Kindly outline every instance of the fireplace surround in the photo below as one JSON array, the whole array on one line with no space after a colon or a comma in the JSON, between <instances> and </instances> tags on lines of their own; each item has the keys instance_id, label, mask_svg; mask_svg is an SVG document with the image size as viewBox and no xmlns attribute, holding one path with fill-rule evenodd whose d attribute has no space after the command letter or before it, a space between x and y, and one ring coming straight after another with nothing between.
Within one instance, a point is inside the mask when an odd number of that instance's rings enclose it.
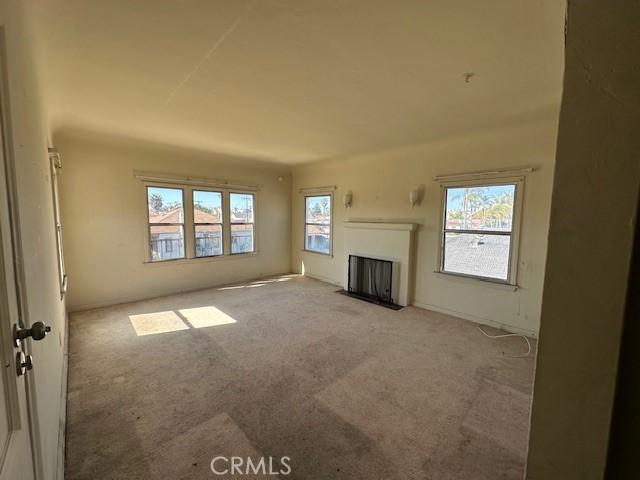
<instances>
[{"instance_id":1,"label":"fireplace surround","mask_svg":"<svg viewBox=\"0 0 640 480\"><path fill-rule=\"evenodd\" d=\"M416 224L375 221L349 220L344 223L344 280L342 284L345 293L349 293L349 288L354 286L351 276L352 257L362 257L382 261L390 269L391 285L390 289L391 303L401 306L406 306L410 304L411 279L410 275L413 250L412 245L412 235L415 229ZM380 294L380 278L374 284L369 284L370 288L377 287ZM378 269L383 268L379 263Z\"/></svg>"}]
</instances>

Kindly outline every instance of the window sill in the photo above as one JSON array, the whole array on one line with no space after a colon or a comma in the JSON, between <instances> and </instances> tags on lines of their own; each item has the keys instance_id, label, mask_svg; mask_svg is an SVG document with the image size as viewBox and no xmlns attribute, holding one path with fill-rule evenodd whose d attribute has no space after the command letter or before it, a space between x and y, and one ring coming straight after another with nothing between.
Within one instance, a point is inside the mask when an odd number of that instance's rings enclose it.
<instances>
[{"instance_id":1,"label":"window sill","mask_svg":"<svg viewBox=\"0 0 640 480\"><path fill-rule=\"evenodd\" d=\"M237 259L249 258L257 256L259 254L258 250L253 252L230 254L202 257L186 258L158 261L144 261L143 264L145 265L162 266L182 264L191 264L215 262Z\"/></svg>"},{"instance_id":2,"label":"window sill","mask_svg":"<svg viewBox=\"0 0 640 480\"><path fill-rule=\"evenodd\" d=\"M505 283L498 280L493 280L486 278L477 277L461 274L439 271L433 271L436 275L444 279L456 282L480 285L505 291L509 291L514 292L521 288L517 285Z\"/></svg>"},{"instance_id":3,"label":"window sill","mask_svg":"<svg viewBox=\"0 0 640 480\"><path fill-rule=\"evenodd\" d=\"M303 253L317 255L325 257L333 258L333 254L331 253L325 253L309 250L303 249L301 250Z\"/></svg>"}]
</instances>

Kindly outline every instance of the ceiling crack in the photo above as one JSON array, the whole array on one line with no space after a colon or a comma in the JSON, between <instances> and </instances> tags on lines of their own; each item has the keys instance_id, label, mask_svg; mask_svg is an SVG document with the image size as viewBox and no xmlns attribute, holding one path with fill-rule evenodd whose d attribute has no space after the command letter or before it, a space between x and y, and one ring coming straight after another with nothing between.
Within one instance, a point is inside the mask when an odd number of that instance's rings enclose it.
<instances>
[{"instance_id":1,"label":"ceiling crack","mask_svg":"<svg viewBox=\"0 0 640 480\"><path fill-rule=\"evenodd\" d=\"M243 19L254 7L258 0L250 0L245 6L242 11L229 26L220 36L204 56L176 87L175 89L171 91L166 100L164 106L168 106L173 100L178 92L199 72L201 68L211 57L215 52L237 28Z\"/></svg>"}]
</instances>

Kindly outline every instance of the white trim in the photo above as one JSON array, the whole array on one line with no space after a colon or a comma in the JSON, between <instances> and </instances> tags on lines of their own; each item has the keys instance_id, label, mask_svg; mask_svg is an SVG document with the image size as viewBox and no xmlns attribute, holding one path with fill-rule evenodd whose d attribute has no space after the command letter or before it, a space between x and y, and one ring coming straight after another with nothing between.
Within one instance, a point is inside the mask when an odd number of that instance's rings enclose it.
<instances>
[{"instance_id":1,"label":"white trim","mask_svg":"<svg viewBox=\"0 0 640 480\"><path fill-rule=\"evenodd\" d=\"M504 176L510 176L523 175L535 171L534 167L525 167L527 168L513 169L501 169L489 171L483 171L466 173L452 174L438 175L433 177L433 180L437 182L462 181L467 180L481 180L484 178L496 178Z\"/></svg>"},{"instance_id":2,"label":"white trim","mask_svg":"<svg viewBox=\"0 0 640 480\"><path fill-rule=\"evenodd\" d=\"M62 386L61 391L61 398L59 418L59 430L58 443L56 480L64 480L64 476L66 441L66 410L67 402L68 368L69 346L69 336L68 323L69 316L67 312L65 315L65 334L63 342L63 353L62 376L61 382Z\"/></svg>"},{"instance_id":3,"label":"white trim","mask_svg":"<svg viewBox=\"0 0 640 480\"><path fill-rule=\"evenodd\" d=\"M0 299L0 307L6 308L6 324L1 322L2 330L0 336L7 347L11 343L6 341L11 336L10 325L13 320L22 328L31 324L26 293L26 279L18 194L18 188L15 161L15 145L11 134L12 114L9 98L6 65L7 46L4 36L4 26L0 26L0 165L2 172L0 176L0 184L4 199L4 212L9 217L3 227L9 226L0 243L1 264L5 262L5 254L12 257L13 265L4 265L4 269L11 269L13 278L1 283L6 284L4 299ZM14 448L19 429L23 430L27 436L25 441L30 443L34 480L44 479L42 446L35 390L34 375L27 375L23 384L19 387L15 376L11 375L7 380L7 402L9 428L13 431L9 435L7 448ZM15 371L15 351L6 352L1 349L2 353L6 353L9 358L2 358L6 365L10 365L9 371ZM9 290L15 299L16 305L9 305ZM23 349L27 354L31 353L30 342ZM16 319L9 313L13 308L17 308ZM10 247L13 252L9 254L1 249ZM0 463L4 466L4 457ZM19 391L24 392L24 398Z\"/></svg>"},{"instance_id":4,"label":"white trim","mask_svg":"<svg viewBox=\"0 0 640 480\"><path fill-rule=\"evenodd\" d=\"M336 191L338 186L332 185L329 186L311 187L303 187L299 189L299 193L308 194L317 194L328 193L326 194Z\"/></svg>"},{"instance_id":5,"label":"white trim","mask_svg":"<svg viewBox=\"0 0 640 480\"><path fill-rule=\"evenodd\" d=\"M229 190L238 189L252 191L258 191L261 185L253 184L243 184L239 182L223 179L219 179L199 177L182 176L157 174L146 172L134 171L134 177L144 182L149 182L157 184L167 184L197 186L215 188L221 188Z\"/></svg>"},{"instance_id":6,"label":"white trim","mask_svg":"<svg viewBox=\"0 0 640 480\"><path fill-rule=\"evenodd\" d=\"M321 275L306 273L303 276L311 278L315 280L321 281L326 283L344 288L344 285L340 282L330 278Z\"/></svg>"},{"instance_id":7,"label":"white trim","mask_svg":"<svg viewBox=\"0 0 640 480\"><path fill-rule=\"evenodd\" d=\"M300 251L305 254L319 255L320 256L325 257L329 257L333 258L334 256L335 255L331 254L310 250L307 250L303 248Z\"/></svg>"},{"instance_id":8,"label":"white trim","mask_svg":"<svg viewBox=\"0 0 640 480\"><path fill-rule=\"evenodd\" d=\"M343 224L345 228L360 229L384 230L407 231L414 231L416 228L416 224L410 223L394 223L372 222L360 222L345 221Z\"/></svg>"},{"instance_id":9,"label":"white trim","mask_svg":"<svg viewBox=\"0 0 640 480\"><path fill-rule=\"evenodd\" d=\"M106 307L110 307L151 300L161 298L166 298L187 293L199 292L221 288L227 286L232 286L251 281L255 281L288 275L292 275L291 272L279 272L277 273L267 274L256 277L252 275L245 277L241 277L231 282L225 280L220 283L214 283L207 286L174 290L167 293L136 298L128 300L108 301L77 305L71 307L68 313L73 314ZM203 257L207 259L212 257ZM302 274L293 274L299 276Z\"/></svg>"},{"instance_id":10,"label":"white trim","mask_svg":"<svg viewBox=\"0 0 640 480\"><path fill-rule=\"evenodd\" d=\"M535 331L530 329L519 327L473 315L453 310L416 300L411 303L415 307L440 313L449 315L478 324L500 329L512 333L523 335L537 339L538 333Z\"/></svg>"}]
</instances>

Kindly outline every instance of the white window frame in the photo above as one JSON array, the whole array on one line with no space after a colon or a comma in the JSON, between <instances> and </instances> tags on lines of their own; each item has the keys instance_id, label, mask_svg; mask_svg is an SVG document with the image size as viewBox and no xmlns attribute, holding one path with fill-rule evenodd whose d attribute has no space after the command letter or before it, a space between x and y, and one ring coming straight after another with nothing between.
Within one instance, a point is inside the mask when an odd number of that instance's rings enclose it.
<instances>
[{"instance_id":1,"label":"white window frame","mask_svg":"<svg viewBox=\"0 0 640 480\"><path fill-rule=\"evenodd\" d=\"M439 233L439 240L437 272L443 274L517 287L517 280L519 257L519 250L521 227L525 180L524 176L506 177L497 177L454 181L441 183L441 213ZM515 185L512 225L511 234L500 231L480 230L455 230L456 233L471 233L476 234L480 233L506 235L510 236L510 243L507 280L490 277L448 271L444 269L445 251L445 236L448 231L445 227L447 203L447 190L453 188L488 187L501 185Z\"/></svg>"},{"instance_id":2,"label":"white window frame","mask_svg":"<svg viewBox=\"0 0 640 480\"><path fill-rule=\"evenodd\" d=\"M194 244L193 253L193 258L197 259L204 258L211 258L224 256L226 252L224 239L225 223L229 221L228 217L225 213L226 208L225 193L220 189L201 187L193 187L190 192L191 198L191 214L193 217L194 211L194 196L195 192L204 192L219 193L221 197L222 221L218 223L197 223L194 216L192 219L193 240ZM221 231L222 253L217 255L212 255L196 256L196 227L202 225L221 225Z\"/></svg>"},{"instance_id":3,"label":"white window frame","mask_svg":"<svg viewBox=\"0 0 640 480\"><path fill-rule=\"evenodd\" d=\"M234 190L228 191L226 196L228 205L227 211L228 215L227 214L229 225L228 229L229 243L229 255L247 255L256 252L256 196L255 192L246 192ZM252 208L253 206L253 222L231 222L231 200L230 198L232 194L249 195L253 196ZM233 225L252 225L253 245L253 249L248 252L232 252L231 229Z\"/></svg>"},{"instance_id":4,"label":"white window frame","mask_svg":"<svg viewBox=\"0 0 640 480\"><path fill-rule=\"evenodd\" d=\"M184 188L179 186L168 186L146 185L145 189L147 216L147 252L148 260L153 263L158 263L170 261L177 261L186 259L188 254L187 251L187 208ZM153 223L149 221L150 214L148 201L150 188L162 188L176 190L180 190L182 198L183 218L183 222L179 223ZM182 227L183 239L183 256L164 260L152 260L151 239L151 230L153 226L177 226Z\"/></svg>"},{"instance_id":5,"label":"white window frame","mask_svg":"<svg viewBox=\"0 0 640 480\"><path fill-rule=\"evenodd\" d=\"M143 263L150 265L159 265L175 263L184 263L214 261L238 257L257 255L259 251L258 246L258 208L259 196L257 190L240 188L224 188L216 184L206 184L199 181L192 184L188 183L147 180L140 174L143 199L142 207L144 226L144 252ZM153 260L150 245L150 227L148 211L148 187L179 189L183 191L184 225L184 257L164 260ZM194 223L193 206L193 191L208 191L222 193L223 222L222 227L222 243L223 253L219 255L199 257L195 255L195 227L199 224ZM231 253L230 193L249 194L253 195L253 252Z\"/></svg>"},{"instance_id":6,"label":"white window frame","mask_svg":"<svg viewBox=\"0 0 640 480\"><path fill-rule=\"evenodd\" d=\"M305 252L332 257L333 255L334 222L334 207L335 209L334 195L332 191L314 191L312 192L304 193L303 198L303 251ZM307 249L306 240L307 225L319 225L326 226L326 224L319 224L307 223L306 211L307 207L307 198L312 197L326 197L326 196L330 197L330 221L329 225L330 229L329 240L329 252L327 253L315 250Z\"/></svg>"},{"instance_id":7,"label":"white window frame","mask_svg":"<svg viewBox=\"0 0 640 480\"><path fill-rule=\"evenodd\" d=\"M61 300L64 299L68 286L68 279L65 266L62 233L62 226L59 197L58 171L62 169L62 163L59 153L54 149L49 149L50 170L52 189L52 197L54 213L54 225L56 241L60 292Z\"/></svg>"}]
</instances>

